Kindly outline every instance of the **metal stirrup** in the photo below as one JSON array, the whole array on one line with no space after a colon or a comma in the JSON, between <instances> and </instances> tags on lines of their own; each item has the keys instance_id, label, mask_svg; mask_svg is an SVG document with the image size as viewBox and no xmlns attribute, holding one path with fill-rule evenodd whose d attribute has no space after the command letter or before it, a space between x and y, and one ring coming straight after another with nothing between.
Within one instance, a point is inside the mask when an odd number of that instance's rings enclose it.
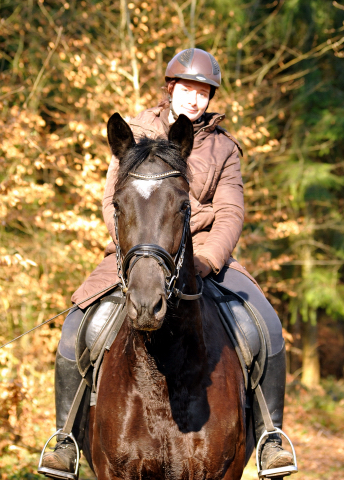
<instances>
[{"instance_id":1,"label":"metal stirrup","mask_svg":"<svg viewBox=\"0 0 344 480\"><path fill-rule=\"evenodd\" d=\"M50 477L58 479L77 480L78 478L79 461L80 457L80 451L77 443L72 433L72 429L77 412L87 385L85 378L82 378L80 384L73 400L72 405L69 412L66 420L64 426L52 435L47 441L42 451L38 467L38 473L43 474ZM58 435L62 435L66 438L70 438L74 443L76 447L76 453L77 459L74 473L68 472L64 472L60 470L42 466L43 458L46 448L49 443L51 439Z\"/></svg>"},{"instance_id":2,"label":"metal stirrup","mask_svg":"<svg viewBox=\"0 0 344 480\"><path fill-rule=\"evenodd\" d=\"M78 480L78 475L80 456L80 452L76 441L72 433L67 434L60 429L50 437L45 444L41 454L39 463L38 468L38 473L49 477L58 479L63 480ZM68 472L63 471L47 467L42 466L43 456L48 445L52 438L59 435L63 435L67 438L70 438L74 443L76 447L76 463L74 473Z\"/></svg>"},{"instance_id":3,"label":"metal stirrup","mask_svg":"<svg viewBox=\"0 0 344 480\"><path fill-rule=\"evenodd\" d=\"M258 442L256 448L256 462L259 478L268 478L288 476L298 471L295 451L292 443L288 436L279 428L274 426L271 417L260 383L258 384L255 390L256 397L260 408L265 426L265 429ZM260 459L260 451L263 440L270 435L275 433L282 435L286 438L290 445L292 450L294 464L283 467L262 470Z\"/></svg>"},{"instance_id":4,"label":"metal stirrup","mask_svg":"<svg viewBox=\"0 0 344 480\"><path fill-rule=\"evenodd\" d=\"M296 456L295 450L292 443L290 439L282 430L277 427L274 427L274 431L269 431L265 430L261 436L258 442L256 449L256 461L258 472L259 479L272 478L276 477L281 478L292 474L298 472ZM261 465L260 458L260 448L265 437L268 437L271 433L276 433L281 435L285 437L288 442L292 450L293 459L294 465L290 465L283 467L274 468L262 470Z\"/></svg>"}]
</instances>

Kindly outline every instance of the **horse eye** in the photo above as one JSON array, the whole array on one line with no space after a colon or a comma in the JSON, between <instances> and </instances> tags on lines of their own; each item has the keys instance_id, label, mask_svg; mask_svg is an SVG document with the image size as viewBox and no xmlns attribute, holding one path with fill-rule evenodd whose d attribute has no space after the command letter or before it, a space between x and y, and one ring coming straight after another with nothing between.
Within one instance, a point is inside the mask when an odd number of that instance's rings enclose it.
<instances>
[{"instance_id":1,"label":"horse eye","mask_svg":"<svg viewBox=\"0 0 344 480\"><path fill-rule=\"evenodd\" d=\"M114 207L117 214L121 213L120 212L119 204L115 201L112 202L112 203Z\"/></svg>"},{"instance_id":2,"label":"horse eye","mask_svg":"<svg viewBox=\"0 0 344 480\"><path fill-rule=\"evenodd\" d=\"M190 203L187 201L183 202L183 203L180 209L181 212L184 213L187 211L190 206Z\"/></svg>"}]
</instances>

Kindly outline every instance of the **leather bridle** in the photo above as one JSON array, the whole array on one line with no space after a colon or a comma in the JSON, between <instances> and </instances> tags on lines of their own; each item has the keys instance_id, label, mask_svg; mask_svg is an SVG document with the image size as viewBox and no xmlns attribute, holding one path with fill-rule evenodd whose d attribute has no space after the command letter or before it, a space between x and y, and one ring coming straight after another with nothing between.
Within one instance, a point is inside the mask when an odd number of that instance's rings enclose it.
<instances>
[{"instance_id":1,"label":"leather bridle","mask_svg":"<svg viewBox=\"0 0 344 480\"><path fill-rule=\"evenodd\" d=\"M121 281L123 293L126 293L128 289L128 278L135 264L142 258L153 258L163 270L165 278L165 283L166 299L170 299L173 293L178 299L189 300L196 300L201 297L203 288L203 281L199 292L193 295L185 294L175 286L179 276L180 270L183 264L185 253L187 236L189 229L191 208L189 204L185 212L182 236L178 250L174 258L161 246L154 244L139 244L131 248L123 258L119 244L118 227L118 220L116 208L114 214L116 243L116 255L118 275ZM154 179L159 180L174 176L181 176L187 181L186 177L179 171L175 170L156 174L147 175L130 172L129 176L145 180L150 180Z\"/></svg>"}]
</instances>

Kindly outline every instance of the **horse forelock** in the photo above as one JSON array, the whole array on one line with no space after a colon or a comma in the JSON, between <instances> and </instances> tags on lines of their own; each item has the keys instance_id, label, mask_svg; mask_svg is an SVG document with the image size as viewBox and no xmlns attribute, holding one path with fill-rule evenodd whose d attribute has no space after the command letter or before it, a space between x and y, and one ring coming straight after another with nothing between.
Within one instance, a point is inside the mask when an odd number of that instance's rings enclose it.
<instances>
[{"instance_id":1,"label":"horse forelock","mask_svg":"<svg viewBox=\"0 0 344 480\"><path fill-rule=\"evenodd\" d=\"M151 139L147 137L142 137L132 148L131 147L121 161L118 173L118 179L114 190L117 190L123 186L127 178L129 173L135 171L143 162L147 161L154 162L156 157L162 160L174 170L179 170L184 177L188 178L189 174L187 162L181 155L178 147L164 138Z\"/></svg>"}]
</instances>

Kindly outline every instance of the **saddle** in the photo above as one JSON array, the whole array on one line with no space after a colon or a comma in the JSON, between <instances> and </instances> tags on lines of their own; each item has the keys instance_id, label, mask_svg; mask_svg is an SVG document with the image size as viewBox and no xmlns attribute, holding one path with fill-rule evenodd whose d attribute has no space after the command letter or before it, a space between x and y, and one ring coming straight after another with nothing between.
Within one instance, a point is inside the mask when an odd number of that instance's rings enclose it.
<instances>
[{"instance_id":1,"label":"saddle","mask_svg":"<svg viewBox=\"0 0 344 480\"><path fill-rule=\"evenodd\" d=\"M242 298L238 295L224 288L212 279L205 279L203 293L214 300L219 312L222 323L233 344L239 359L245 380L245 388L255 389L263 373L266 357L266 343L260 323L260 314ZM110 349L122 325L126 315L125 298L121 290L117 289L88 308L79 327L76 343L76 356L79 372L91 389L91 406L96 405L97 393L97 383L99 370L105 351Z\"/></svg>"},{"instance_id":2,"label":"saddle","mask_svg":"<svg viewBox=\"0 0 344 480\"><path fill-rule=\"evenodd\" d=\"M79 406L87 386L91 389L90 406L96 405L97 399L97 387L98 375L105 351L110 349L118 334L126 316L125 297L120 289L116 289L110 294L97 301L87 309L78 330L76 342L76 358L78 367L82 380L76 394L66 421L62 430L67 433L71 432ZM206 278L204 282L204 295L213 299L217 307L223 325L233 344L239 359L245 380L246 392L250 388L260 390L259 381L264 371L266 356L266 343L260 323L260 314L242 298L237 294L223 287L212 279ZM264 397L262 401L266 406Z\"/></svg>"},{"instance_id":3,"label":"saddle","mask_svg":"<svg viewBox=\"0 0 344 480\"><path fill-rule=\"evenodd\" d=\"M78 368L81 375L91 389L91 395L90 406L96 405L97 382L98 374L105 351L110 349L123 323L126 316L125 297L120 289L116 289L110 294L104 297L88 308L82 320L77 333L75 350Z\"/></svg>"}]
</instances>

